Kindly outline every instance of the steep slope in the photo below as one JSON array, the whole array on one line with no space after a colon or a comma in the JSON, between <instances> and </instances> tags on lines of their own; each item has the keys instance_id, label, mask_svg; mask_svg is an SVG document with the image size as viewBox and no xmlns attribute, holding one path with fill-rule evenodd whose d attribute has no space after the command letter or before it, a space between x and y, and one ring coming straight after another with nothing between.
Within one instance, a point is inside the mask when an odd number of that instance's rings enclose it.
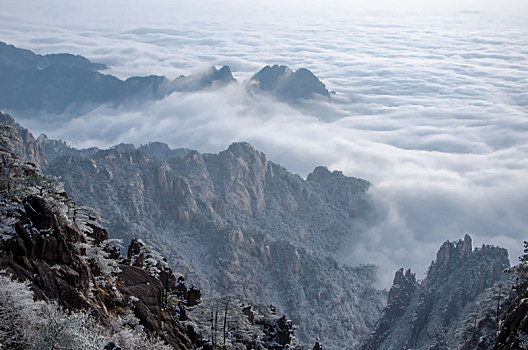
<instances>
[{"instance_id":1,"label":"steep slope","mask_svg":"<svg viewBox=\"0 0 528 350\"><path fill-rule=\"evenodd\" d=\"M493 348L495 350L499 350L528 349L528 287L525 287L523 291L519 294L509 308L502 322L500 332L498 333L496 342Z\"/></svg>"},{"instance_id":2,"label":"steep slope","mask_svg":"<svg viewBox=\"0 0 528 350\"><path fill-rule=\"evenodd\" d=\"M346 177L341 173L317 167L306 181L266 159L265 155L246 143L236 143L218 154L206 154L185 150L169 150L159 144L136 148L130 145L120 145L107 150L77 152L65 151L64 147L42 137L40 147L48 152L61 149L61 156L48 154L48 158L53 160L47 168L49 173L60 177L69 193L81 204L99 208L111 231L121 238L141 237L166 255L176 271L208 293L221 294L239 293L252 300L277 306L299 324L299 335L304 342L313 342L318 335L330 347L353 347L361 337L372 329L384 303L384 293L374 288L375 266L348 267L338 264L332 257L350 231L357 217L369 209L366 192L370 184L364 180Z\"/></svg>"},{"instance_id":3,"label":"steep slope","mask_svg":"<svg viewBox=\"0 0 528 350\"><path fill-rule=\"evenodd\" d=\"M500 329L496 336L496 340L492 350L501 350L528 349L528 241L524 241L524 254L519 258L520 263L507 270L507 272L514 275L514 279L512 285L512 291L513 297L511 297L504 314L500 323Z\"/></svg>"},{"instance_id":4,"label":"steep slope","mask_svg":"<svg viewBox=\"0 0 528 350\"><path fill-rule=\"evenodd\" d=\"M2 130L2 136L9 139L9 148L17 155L22 155L26 161L30 162L43 169L48 165L48 161L40 147L39 143L35 139L28 129L24 128L14 120L11 116L0 111L0 122L12 128L11 130Z\"/></svg>"},{"instance_id":5,"label":"steep slope","mask_svg":"<svg viewBox=\"0 0 528 350\"><path fill-rule=\"evenodd\" d=\"M175 278L168 266L155 264L159 275L154 276L141 266L134 266L125 259L120 259L118 252L108 246L108 234L89 213L84 212L74 204L55 182L42 176L34 164L21 162L13 151L2 147L0 151L0 164L3 170L9 169L8 173L2 171L0 186L0 269L4 276L6 272L16 279L29 282L36 298L47 301L53 300L70 310L85 310L95 316L99 323L120 333L128 327L119 319L127 314L142 325L151 335L160 336L175 349L189 349L195 347L188 334L193 334L192 330L167 316L163 296L175 289ZM0 312L4 318L7 308L2 307ZM61 331L66 325L56 330L55 338ZM16 330L5 328L1 330L11 332ZM136 329L135 334L142 333L142 329Z\"/></svg>"},{"instance_id":6,"label":"steep slope","mask_svg":"<svg viewBox=\"0 0 528 350\"><path fill-rule=\"evenodd\" d=\"M473 250L471 239L467 234L464 239L457 242L445 242L437 253L436 260L430 265L426 279L418 283L415 277L409 270L403 274L403 269L396 272L394 282L389 292L388 304L378 322L375 330L361 348L362 350L411 348L416 349L440 349L457 348L465 344L474 348L481 341L487 341L480 336L490 334L487 316L492 318L490 326L498 330L495 309L499 292L498 282L506 283L504 271L509 265L507 249L484 245ZM489 349L491 344L483 344L477 349ZM491 305L492 314L485 310L488 304ZM502 295L506 294L508 289L502 286Z\"/></svg>"},{"instance_id":7,"label":"steep slope","mask_svg":"<svg viewBox=\"0 0 528 350\"><path fill-rule=\"evenodd\" d=\"M208 329L212 322L209 312L210 299L201 306L201 291L192 286L188 289L182 276L175 275L162 255L138 239L132 239L125 256L120 255L119 242L109 240L108 232L100 224L96 210L77 206L54 179L42 175L33 163L22 161L15 152L29 148L15 149L18 143L16 129L21 127L8 117L3 118L13 124L0 123L0 251L0 344L7 349L35 349L64 348L78 350L120 349L140 350L195 349L211 349L220 343L217 332L224 331L223 344L225 349L239 349L252 345L264 350L300 349L301 344L294 334L294 325L284 316L278 317L276 307L246 302L240 304L241 298L229 295L225 297L230 303L223 326L216 321L213 335Z\"/></svg>"}]
</instances>

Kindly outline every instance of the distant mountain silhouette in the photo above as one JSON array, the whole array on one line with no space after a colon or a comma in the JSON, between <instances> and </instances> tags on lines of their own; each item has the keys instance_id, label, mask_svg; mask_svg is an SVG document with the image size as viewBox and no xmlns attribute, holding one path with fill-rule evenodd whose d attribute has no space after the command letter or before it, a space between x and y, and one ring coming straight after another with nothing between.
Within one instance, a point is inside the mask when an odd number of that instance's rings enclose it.
<instances>
[{"instance_id":1,"label":"distant mountain silhouette","mask_svg":"<svg viewBox=\"0 0 528 350\"><path fill-rule=\"evenodd\" d=\"M229 66L222 66L219 70L214 67L209 68L205 73L197 76L180 76L170 83L172 91L185 91L189 92L198 91L210 87L217 87L236 82L236 79L233 78L231 70Z\"/></svg>"},{"instance_id":2,"label":"distant mountain silhouette","mask_svg":"<svg viewBox=\"0 0 528 350\"><path fill-rule=\"evenodd\" d=\"M36 54L29 50L20 49L0 41L0 66L13 66L20 69L43 69L53 64L64 65L95 71L107 69L106 65L98 63L93 63L84 57L65 53L42 55Z\"/></svg>"},{"instance_id":3,"label":"distant mountain silhouette","mask_svg":"<svg viewBox=\"0 0 528 350\"><path fill-rule=\"evenodd\" d=\"M274 65L264 67L250 79L249 84L255 90L260 90L271 94L283 100L288 100L307 99L318 95L330 97L330 93L325 86L312 72L305 68L301 68L294 72L289 67L285 66Z\"/></svg>"},{"instance_id":4,"label":"distant mountain silhouette","mask_svg":"<svg viewBox=\"0 0 528 350\"><path fill-rule=\"evenodd\" d=\"M104 103L118 104L132 100L145 100L160 99L175 91L195 91L214 86L220 86L235 81L232 76L230 68L225 66L218 70L214 67L204 74L187 77L182 76L172 81L165 77L153 75L142 77L132 77L123 81L114 76L100 73L99 70L106 69L105 64L93 63L84 57L67 54L60 54L40 55L0 42L0 107L12 110L33 110L47 112L58 113L83 107L84 109L97 106Z\"/></svg>"},{"instance_id":5,"label":"distant mountain silhouette","mask_svg":"<svg viewBox=\"0 0 528 350\"><path fill-rule=\"evenodd\" d=\"M174 92L194 92L210 88L218 88L236 82L229 66L224 66L219 69L212 67L200 74L179 77L173 80L157 75L131 77L125 80L99 72L107 68L105 64L93 63L84 57L65 53L41 55L0 42L0 108L12 111L28 111L32 113L61 113L68 112L79 115L106 103L116 106L125 103L139 103L150 100L159 100ZM252 92L270 94L283 102L290 102L322 96L329 97L330 93L319 79L307 69L301 68L294 72L286 66L273 65L265 67L253 76L246 84Z\"/></svg>"}]
</instances>

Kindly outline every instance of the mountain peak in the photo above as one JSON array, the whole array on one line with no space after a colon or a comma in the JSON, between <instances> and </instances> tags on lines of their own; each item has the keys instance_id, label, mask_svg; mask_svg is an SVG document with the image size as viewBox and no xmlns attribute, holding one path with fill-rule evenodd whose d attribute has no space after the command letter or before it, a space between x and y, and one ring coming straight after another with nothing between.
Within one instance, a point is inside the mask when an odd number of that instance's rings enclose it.
<instances>
[{"instance_id":1,"label":"mountain peak","mask_svg":"<svg viewBox=\"0 0 528 350\"><path fill-rule=\"evenodd\" d=\"M403 308L408 305L416 287L417 286L416 275L409 269L404 272L404 268L400 268L400 269L396 271L393 283L393 285L389 291L388 296L388 300L387 304L394 307Z\"/></svg>"},{"instance_id":2,"label":"mountain peak","mask_svg":"<svg viewBox=\"0 0 528 350\"><path fill-rule=\"evenodd\" d=\"M243 141L239 141L241 142L234 142L230 144L227 150L233 152L233 153L237 153L241 151L241 150L253 152L257 152L256 148L252 145L250 143Z\"/></svg>"},{"instance_id":3,"label":"mountain peak","mask_svg":"<svg viewBox=\"0 0 528 350\"><path fill-rule=\"evenodd\" d=\"M222 85L231 83L236 81L233 76L230 67L225 65L218 69L214 66L211 67L206 74L201 77L201 81L202 85L206 86L215 84L216 85Z\"/></svg>"},{"instance_id":4,"label":"mountain peak","mask_svg":"<svg viewBox=\"0 0 528 350\"><path fill-rule=\"evenodd\" d=\"M480 248L472 249L472 239L467 233L462 240L454 241L448 241L444 242L437 253L436 259L431 265L424 283L431 286L440 283L444 281L455 272L465 268L472 264L479 264L485 261L493 261L505 266L500 268L493 265L488 266L486 269L488 274L495 275L498 270L501 274L504 268L509 267L508 251L505 249L488 245L484 245Z\"/></svg>"},{"instance_id":5,"label":"mountain peak","mask_svg":"<svg viewBox=\"0 0 528 350\"><path fill-rule=\"evenodd\" d=\"M290 101L312 98L317 95L328 97L331 95L323 83L309 70L305 68L301 68L294 72L289 67L282 65L276 65L270 66L268 65L264 67L250 79L250 85L259 90L270 93L280 99Z\"/></svg>"},{"instance_id":6,"label":"mountain peak","mask_svg":"<svg viewBox=\"0 0 528 350\"><path fill-rule=\"evenodd\" d=\"M339 172L332 173L337 180L325 185L307 181L266 159L265 155L248 142L236 142L218 154L200 154L195 151L182 152L183 157L178 157L165 145L156 143L139 147L138 151L119 154L116 150L82 153L78 150L74 157L54 156L50 172L61 179L76 201L100 209L111 231L128 240L134 236L144 237L146 244L154 244L170 257L170 261L186 279L202 290L239 293L255 300L264 300L280 307L295 320L304 320L297 333L309 342L317 336L336 349L341 344L356 344L363 333L369 332L382 307L386 293L373 289L373 274L370 267L351 268L340 265L327 253L336 251L354 223L354 213L364 207L365 187L352 185L358 180L349 177L341 182ZM321 334L320 324L328 324L329 334ZM290 298L300 292L304 298ZM141 160L143 154L149 155L147 161ZM56 148L48 147L49 152L55 152ZM370 312L361 313L365 306ZM331 290L332 297L326 297Z\"/></svg>"},{"instance_id":7,"label":"mountain peak","mask_svg":"<svg viewBox=\"0 0 528 350\"><path fill-rule=\"evenodd\" d=\"M261 152L257 150L254 146L249 143L245 142L234 142L228 147L227 151L231 152L233 155L246 159L252 156L254 156L260 158L265 162L265 155Z\"/></svg>"},{"instance_id":8,"label":"mountain peak","mask_svg":"<svg viewBox=\"0 0 528 350\"><path fill-rule=\"evenodd\" d=\"M307 177L307 181L312 181L321 183L322 182L331 178L345 178L344 174L340 171L335 170L331 172L327 167L323 166L317 166Z\"/></svg>"},{"instance_id":9,"label":"mountain peak","mask_svg":"<svg viewBox=\"0 0 528 350\"><path fill-rule=\"evenodd\" d=\"M268 65L264 67L250 79L258 83L258 86L261 90L271 92L279 85L281 80L290 75L294 73L292 71L289 67L281 65L282 66L276 65L270 66Z\"/></svg>"},{"instance_id":10,"label":"mountain peak","mask_svg":"<svg viewBox=\"0 0 528 350\"><path fill-rule=\"evenodd\" d=\"M362 350L397 348L433 349L440 339L451 348L461 348L455 335L467 320L467 316L483 307L476 301L497 283L503 281L505 277L503 272L509 265L506 249L490 246L473 249L470 235L465 235L464 239L444 242L438 252L436 261L431 264L426 279L418 283L410 270L401 269L396 272L393 285L388 293L388 304L377 324L375 330L362 346ZM495 311L496 302L494 297L491 302ZM474 333L473 324L473 316L471 316L471 328Z\"/></svg>"},{"instance_id":11,"label":"mountain peak","mask_svg":"<svg viewBox=\"0 0 528 350\"><path fill-rule=\"evenodd\" d=\"M18 48L0 41L0 65L8 65L12 67L28 69L29 68L42 69L54 65L68 66L86 70L95 71L107 69L106 65L99 63L94 63L82 56L65 53L61 53L42 55L33 53L32 51Z\"/></svg>"},{"instance_id":12,"label":"mountain peak","mask_svg":"<svg viewBox=\"0 0 528 350\"><path fill-rule=\"evenodd\" d=\"M233 77L232 72L229 66L225 65L218 70L217 71L215 67L216 73L216 80L230 82L235 80Z\"/></svg>"},{"instance_id":13,"label":"mountain peak","mask_svg":"<svg viewBox=\"0 0 528 350\"><path fill-rule=\"evenodd\" d=\"M121 143L110 148L120 153L131 152L135 151L136 149L136 147L132 144L125 143Z\"/></svg>"},{"instance_id":14,"label":"mountain peak","mask_svg":"<svg viewBox=\"0 0 528 350\"><path fill-rule=\"evenodd\" d=\"M229 66L222 66L219 70L214 66L210 66L206 71L188 76L181 75L170 83L172 91L179 91L190 92L197 91L213 87L221 87L237 81L233 76Z\"/></svg>"}]
</instances>

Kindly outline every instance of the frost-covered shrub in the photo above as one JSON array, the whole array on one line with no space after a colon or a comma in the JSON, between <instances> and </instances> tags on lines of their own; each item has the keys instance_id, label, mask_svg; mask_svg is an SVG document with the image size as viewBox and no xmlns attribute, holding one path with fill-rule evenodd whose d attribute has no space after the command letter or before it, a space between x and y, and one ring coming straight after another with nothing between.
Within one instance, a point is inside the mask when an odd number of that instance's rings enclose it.
<instances>
[{"instance_id":1,"label":"frost-covered shrub","mask_svg":"<svg viewBox=\"0 0 528 350\"><path fill-rule=\"evenodd\" d=\"M69 313L64 310L55 302L48 303L33 300L33 294L29 287L29 284L11 280L10 276L4 273L0 277L0 342L3 348L46 350L51 349L70 349L74 350L89 349L100 350L105 338L101 327L97 325L94 319L85 312L79 312Z\"/></svg>"},{"instance_id":2,"label":"frost-covered shrub","mask_svg":"<svg viewBox=\"0 0 528 350\"><path fill-rule=\"evenodd\" d=\"M101 350L111 340L123 349L132 350L170 350L171 348L158 339L152 339L147 336L139 322L130 310L125 310L121 316L112 316L107 320L110 326L103 327L91 316L85 311L69 311L64 309L55 302L34 301L34 296L28 283L13 281L8 274L0 272L0 349L24 349L41 350L58 349L81 350Z\"/></svg>"},{"instance_id":3,"label":"frost-covered shrub","mask_svg":"<svg viewBox=\"0 0 528 350\"><path fill-rule=\"evenodd\" d=\"M0 122L0 150L14 151L13 150L13 144L17 139L16 132L15 128L11 125L3 122Z\"/></svg>"},{"instance_id":4,"label":"frost-covered shrub","mask_svg":"<svg viewBox=\"0 0 528 350\"><path fill-rule=\"evenodd\" d=\"M117 274L121 271L118 266L118 262L116 260L109 258L109 253L104 249L108 245L108 241L103 241L97 245L94 239L88 236L87 237L87 243L77 243L77 248L83 249L86 253L80 257L90 264L99 275L94 278L96 279L97 287L104 287L107 282L114 283L117 278Z\"/></svg>"},{"instance_id":5,"label":"frost-covered shrub","mask_svg":"<svg viewBox=\"0 0 528 350\"><path fill-rule=\"evenodd\" d=\"M111 335L111 339L118 345L123 349L138 350L171 350L172 348L164 343L158 339L151 339L142 331L142 327L137 327L133 329L123 327L118 330Z\"/></svg>"},{"instance_id":6,"label":"frost-covered shrub","mask_svg":"<svg viewBox=\"0 0 528 350\"><path fill-rule=\"evenodd\" d=\"M27 348L30 344L34 336L35 327L42 325L42 320L38 318L39 310L43 307L43 302L35 302L33 299L33 294L29 288L28 283L12 281L9 275L2 273L0 276L0 340L1 348Z\"/></svg>"},{"instance_id":7,"label":"frost-covered shrub","mask_svg":"<svg viewBox=\"0 0 528 350\"><path fill-rule=\"evenodd\" d=\"M45 322L37 327L37 335L34 340L31 348L35 350L56 349L76 349L97 350L101 349L106 340L104 329L96 323L95 319L85 312L81 311L68 313L55 302L44 303L40 311Z\"/></svg>"}]
</instances>

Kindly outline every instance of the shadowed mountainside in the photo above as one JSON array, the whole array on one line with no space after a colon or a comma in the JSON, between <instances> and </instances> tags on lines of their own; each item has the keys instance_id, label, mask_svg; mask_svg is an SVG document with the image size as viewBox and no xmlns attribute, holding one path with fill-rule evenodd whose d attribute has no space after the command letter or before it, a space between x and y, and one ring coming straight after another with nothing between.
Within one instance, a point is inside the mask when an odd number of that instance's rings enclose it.
<instances>
[{"instance_id":1,"label":"shadowed mountainside","mask_svg":"<svg viewBox=\"0 0 528 350\"><path fill-rule=\"evenodd\" d=\"M311 72L304 68L299 69L295 72L286 66L273 65L264 67L249 80L248 85L256 91L260 91L268 93L277 97L282 100L292 101L300 99L305 99L312 98L316 96L330 97L330 94L323 83Z\"/></svg>"},{"instance_id":2,"label":"shadowed mountainside","mask_svg":"<svg viewBox=\"0 0 528 350\"><path fill-rule=\"evenodd\" d=\"M430 266L426 278L419 283L409 269L404 273L403 269L397 271L391 288L388 295L388 304L369 339L362 345L361 350L412 348L417 349L490 349L494 340L486 338L497 333L499 315L496 315L497 299L502 287L502 304L507 301L507 281L504 270L510 266L507 249L484 245L480 248L473 249L471 239L467 234L464 239L456 242L445 242L438 251L436 259Z\"/></svg>"},{"instance_id":3,"label":"shadowed mountainside","mask_svg":"<svg viewBox=\"0 0 528 350\"><path fill-rule=\"evenodd\" d=\"M135 104L150 100L159 100L174 92L193 92L206 89L219 88L235 82L230 67L224 66L219 69L212 67L206 71L192 76L181 76L173 80L161 76L153 75L140 77L136 76L123 80L111 75L99 72L107 67L103 64L93 63L84 57L68 54L55 54L41 55L0 42L0 108L12 111L23 111L34 118L33 114L44 113L59 114L64 113L83 114L103 104L119 105L124 103ZM281 73L273 83L262 90L282 100L289 101L310 98L317 94L330 96L324 85L309 70L302 68L293 73L288 67L280 66ZM269 81L268 70L276 70L276 66L267 66L252 78Z\"/></svg>"}]
</instances>

